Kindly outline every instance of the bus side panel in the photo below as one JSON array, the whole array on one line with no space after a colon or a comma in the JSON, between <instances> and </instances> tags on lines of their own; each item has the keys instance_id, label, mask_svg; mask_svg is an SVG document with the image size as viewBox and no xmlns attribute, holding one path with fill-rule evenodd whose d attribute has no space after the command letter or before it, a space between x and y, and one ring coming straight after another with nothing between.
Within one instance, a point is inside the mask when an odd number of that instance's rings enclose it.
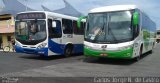
<instances>
[{"instance_id":1,"label":"bus side panel","mask_svg":"<svg viewBox=\"0 0 160 83\"><path fill-rule=\"evenodd\" d=\"M82 53L83 51L83 44L74 44L73 54L74 53Z\"/></svg>"},{"instance_id":2,"label":"bus side panel","mask_svg":"<svg viewBox=\"0 0 160 83\"><path fill-rule=\"evenodd\" d=\"M48 43L49 43L49 49L48 50L50 50L51 52L54 52L52 54L57 54L57 55L61 55L64 54L64 47L65 45L61 44L59 42L55 42L55 40L49 39L49 42ZM51 53L50 54L51 54Z\"/></svg>"},{"instance_id":3,"label":"bus side panel","mask_svg":"<svg viewBox=\"0 0 160 83\"><path fill-rule=\"evenodd\" d=\"M74 53L82 53L84 50L84 43L83 45L84 40L84 36L82 35L74 35L74 41L73 41L75 45L74 48Z\"/></svg>"},{"instance_id":4,"label":"bus side panel","mask_svg":"<svg viewBox=\"0 0 160 83\"><path fill-rule=\"evenodd\" d=\"M66 45L69 43L73 45L73 53L79 53L83 52L83 46L84 36L82 35L73 34L73 36L71 38L66 35L68 34L64 34L63 38L62 43Z\"/></svg>"},{"instance_id":5,"label":"bus side panel","mask_svg":"<svg viewBox=\"0 0 160 83\"><path fill-rule=\"evenodd\" d=\"M61 40L59 39L49 39L49 50L48 48L49 52L49 55L64 55L64 52L65 48L67 45L66 41L63 43L58 42ZM73 46L73 53L79 53L83 52L83 43L77 44L77 42L72 42L74 41L71 42ZM65 40L66 40L66 39L65 38Z\"/></svg>"},{"instance_id":6,"label":"bus side panel","mask_svg":"<svg viewBox=\"0 0 160 83\"><path fill-rule=\"evenodd\" d=\"M156 31L156 27L155 23L151 20L150 19L150 18L143 13L142 14L142 26L143 40L144 41L143 44L144 44L143 47L143 53L147 52L148 51L152 50L153 46L155 42Z\"/></svg>"}]
</instances>

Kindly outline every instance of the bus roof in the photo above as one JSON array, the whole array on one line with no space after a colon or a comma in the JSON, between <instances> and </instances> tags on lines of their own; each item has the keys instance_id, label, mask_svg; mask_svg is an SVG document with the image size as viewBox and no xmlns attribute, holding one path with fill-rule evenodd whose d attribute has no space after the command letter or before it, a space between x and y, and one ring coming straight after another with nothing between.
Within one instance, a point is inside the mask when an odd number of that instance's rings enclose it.
<instances>
[{"instance_id":1,"label":"bus roof","mask_svg":"<svg viewBox=\"0 0 160 83\"><path fill-rule=\"evenodd\" d=\"M67 15L57 13L45 11L28 11L24 12L21 12L17 14L18 16L18 14L27 13L37 13L35 12L41 13L45 13L47 17L48 16L53 16L67 19L78 20L78 17L75 17ZM84 21L85 23L85 20L81 20Z\"/></svg>"},{"instance_id":2,"label":"bus roof","mask_svg":"<svg viewBox=\"0 0 160 83\"><path fill-rule=\"evenodd\" d=\"M111 6L107 6L96 8L95 8L89 11L91 12L88 13L92 13L105 12L117 11L128 10L129 10L137 8L137 6L135 5L113 5Z\"/></svg>"}]
</instances>

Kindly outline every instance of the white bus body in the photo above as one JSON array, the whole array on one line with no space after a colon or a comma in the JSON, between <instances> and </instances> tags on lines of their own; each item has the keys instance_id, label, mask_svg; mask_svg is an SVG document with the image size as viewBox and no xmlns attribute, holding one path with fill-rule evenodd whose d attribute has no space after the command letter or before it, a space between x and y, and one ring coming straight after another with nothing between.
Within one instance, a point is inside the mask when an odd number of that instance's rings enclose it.
<instances>
[{"instance_id":1,"label":"white bus body","mask_svg":"<svg viewBox=\"0 0 160 83\"><path fill-rule=\"evenodd\" d=\"M33 54L48 56L55 55L70 55L73 53L78 53L83 52L83 40L84 42L83 32L84 28L81 29L77 28L77 22L78 18L70 16L60 14L51 12L39 11L32 11L28 12L22 12L16 15L15 32L16 42L15 46L16 52L26 53ZM82 22L83 27L84 27L84 23L85 21Z\"/></svg>"}]
</instances>

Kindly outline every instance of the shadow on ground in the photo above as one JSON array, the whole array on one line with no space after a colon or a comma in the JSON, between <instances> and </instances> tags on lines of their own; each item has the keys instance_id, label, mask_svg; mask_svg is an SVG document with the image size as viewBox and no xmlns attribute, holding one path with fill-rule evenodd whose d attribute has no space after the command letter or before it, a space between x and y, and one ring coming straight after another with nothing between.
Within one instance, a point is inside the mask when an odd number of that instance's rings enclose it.
<instances>
[{"instance_id":1,"label":"shadow on ground","mask_svg":"<svg viewBox=\"0 0 160 83\"><path fill-rule=\"evenodd\" d=\"M137 62L141 61L147 57L149 57L149 54L150 56L152 52L148 52L142 55L141 56L140 60L138 61L135 59L119 59L105 58L98 58L90 57L86 57L82 60L85 62L90 63L102 64L106 64L117 65L131 65L135 63L139 63Z\"/></svg>"},{"instance_id":2,"label":"shadow on ground","mask_svg":"<svg viewBox=\"0 0 160 83\"><path fill-rule=\"evenodd\" d=\"M46 56L32 55L26 55L20 56L20 58L29 59L39 60L43 60L47 61L61 59L65 59L75 57L82 55L83 54L77 54L75 55L75 54L67 57L64 55L58 55L50 56L46 57Z\"/></svg>"}]
</instances>

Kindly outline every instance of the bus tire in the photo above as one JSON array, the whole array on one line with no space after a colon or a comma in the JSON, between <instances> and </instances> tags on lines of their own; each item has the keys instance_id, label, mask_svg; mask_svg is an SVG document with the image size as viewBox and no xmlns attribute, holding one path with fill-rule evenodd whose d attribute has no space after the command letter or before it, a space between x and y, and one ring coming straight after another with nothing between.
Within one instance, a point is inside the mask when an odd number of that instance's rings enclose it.
<instances>
[{"instance_id":1,"label":"bus tire","mask_svg":"<svg viewBox=\"0 0 160 83\"><path fill-rule=\"evenodd\" d=\"M143 45L142 44L139 51L139 55L135 58L137 62L138 61L142 58L141 57L143 49Z\"/></svg>"},{"instance_id":2,"label":"bus tire","mask_svg":"<svg viewBox=\"0 0 160 83\"><path fill-rule=\"evenodd\" d=\"M69 46L66 46L64 54L66 58L67 57L68 57L72 55L73 48L72 45L68 45Z\"/></svg>"},{"instance_id":3,"label":"bus tire","mask_svg":"<svg viewBox=\"0 0 160 83\"><path fill-rule=\"evenodd\" d=\"M155 48L155 43L153 43L152 49L147 53L152 54L153 52L154 46Z\"/></svg>"}]
</instances>

